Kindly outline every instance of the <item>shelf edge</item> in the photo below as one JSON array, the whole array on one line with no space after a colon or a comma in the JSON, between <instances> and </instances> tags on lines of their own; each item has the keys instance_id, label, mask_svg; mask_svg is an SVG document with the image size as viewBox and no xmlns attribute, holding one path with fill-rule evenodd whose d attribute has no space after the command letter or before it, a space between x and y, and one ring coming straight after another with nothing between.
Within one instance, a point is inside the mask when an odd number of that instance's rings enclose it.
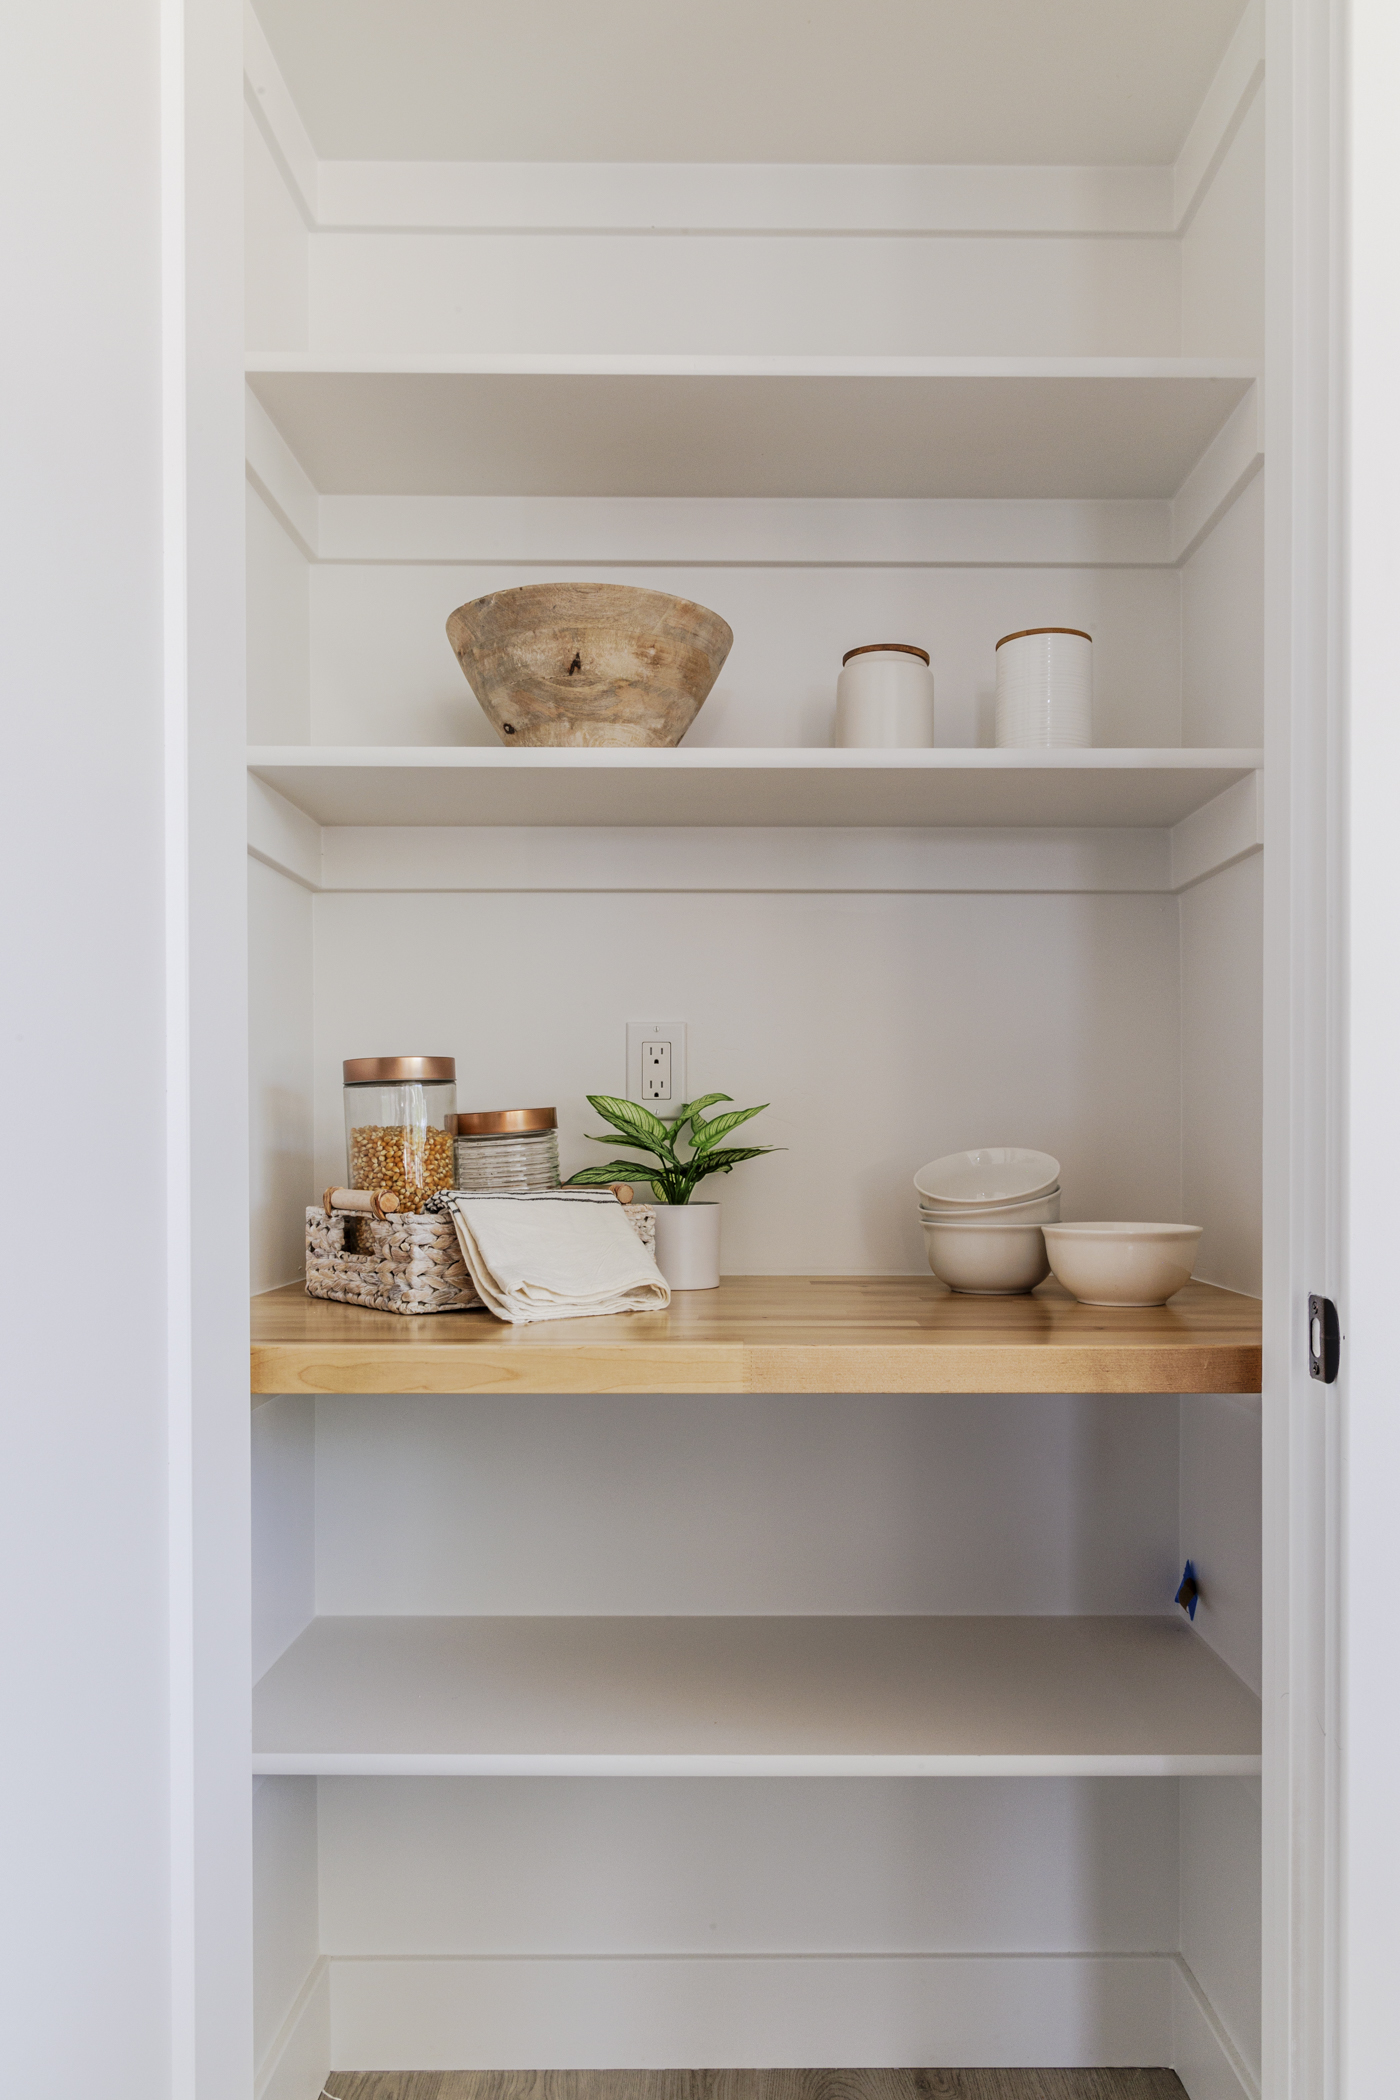
<instances>
[{"instance_id":1,"label":"shelf edge","mask_svg":"<svg viewBox=\"0 0 1400 2100\"><path fill-rule=\"evenodd\" d=\"M266 1750L252 1753L253 1776L575 1777L1256 1777L1263 1771L1260 1753L910 1754L734 1755L617 1753L563 1753L539 1754L432 1752L282 1752Z\"/></svg>"}]
</instances>

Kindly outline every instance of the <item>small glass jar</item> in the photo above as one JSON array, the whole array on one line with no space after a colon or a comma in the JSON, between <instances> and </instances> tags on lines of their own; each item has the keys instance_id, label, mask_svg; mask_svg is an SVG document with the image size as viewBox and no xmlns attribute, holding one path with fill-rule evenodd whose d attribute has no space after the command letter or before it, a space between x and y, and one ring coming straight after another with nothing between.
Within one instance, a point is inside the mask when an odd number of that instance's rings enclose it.
<instances>
[{"instance_id":1,"label":"small glass jar","mask_svg":"<svg viewBox=\"0 0 1400 2100\"><path fill-rule=\"evenodd\" d=\"M404 1212L420 1212L430 1196L454 1184L452 1124L456 1105L455 1060L449 1057L391 1057L347 1059L343 1067L348 1186L357 1189L394 1191Z\"/></svg>"}]
</instances>

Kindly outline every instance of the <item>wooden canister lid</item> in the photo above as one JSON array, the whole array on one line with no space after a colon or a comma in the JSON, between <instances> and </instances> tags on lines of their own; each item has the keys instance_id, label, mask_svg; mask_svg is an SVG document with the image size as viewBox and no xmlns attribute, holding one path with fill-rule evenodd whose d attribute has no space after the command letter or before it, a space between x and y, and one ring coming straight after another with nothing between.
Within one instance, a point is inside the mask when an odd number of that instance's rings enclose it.
<instances>
[{"instance_id":1,"label":"wooden canister lid","mask_svg":"<svg viewBox=\"0 0 1400 2100\"><path fill-rule=\"evenodd\" d=\"M927 667L930 662L929 653L915 645L887 643L862 645L846 652L842 660L843 667L855 657L867 653L905 653L920 659Z\"/></svg>"},{"instance_id":2,"label":"wooden canister lid","mask_svg":"<svg viewBox=\"0 0 1400 2100\"><path fill-rule=\"evenodd\" d=\"M1031 629L1018 631L1001 637L996 645L997 650L1007 642L1044 634L1059 634L1075 636L1092 642L1092 636L1084 631L1062 627L1038 627Z\"/></svg>"}]
</instances>

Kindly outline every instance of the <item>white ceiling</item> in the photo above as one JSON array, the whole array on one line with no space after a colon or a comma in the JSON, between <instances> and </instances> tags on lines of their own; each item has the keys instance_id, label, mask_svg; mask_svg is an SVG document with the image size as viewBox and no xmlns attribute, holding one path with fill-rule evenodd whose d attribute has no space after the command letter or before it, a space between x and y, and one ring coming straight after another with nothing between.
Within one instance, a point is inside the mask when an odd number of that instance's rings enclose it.
<instances>
[{"instance_id":1,"label":"white ceiling","mask_svg":"<svg viewBox=\"0 0 1400 2100\"><path fill-rule=\"evenodd\" d=\"M348 0L256 0L257 10L320 157L335 159L909 163L1164 164L1173 161L1240 16L1245 0Z\"/></svg>"}]
</instances>

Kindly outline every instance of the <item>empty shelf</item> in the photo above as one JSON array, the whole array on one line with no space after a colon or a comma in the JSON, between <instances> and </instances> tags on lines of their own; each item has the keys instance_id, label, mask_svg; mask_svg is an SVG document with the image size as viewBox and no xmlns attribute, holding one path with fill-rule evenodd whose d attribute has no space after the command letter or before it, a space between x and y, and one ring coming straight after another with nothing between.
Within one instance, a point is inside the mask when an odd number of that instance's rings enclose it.
<instances>
[{"instance_id":1,"label":"empty shelf","mask_svg":"<svg viewBox=\"0 0 1400 2100\"><path fill-rule=\"evenodd\" d=\"M523 355L335 359L312 353L271 353L248 359L249 385L319 491L328 494L878 497L1171 498L1255 379L1254 368L1242 362L1164 358L839 357L799 358Z\"/></svg>"},{"instance_id":2,"label":"empty shelf","mask_svg":"<svg viewBox=\"0 0 1400 2100\"><path fill-rule=\"evenodd\" d=\"M1260 1702L1187 1625L1176 1617L732 1617L708 1617L318 1618L260 1680L254 1695L254 1772L267 1774L542 1775L1246 1775L1260 1770Z\"/></svg>"},{"instance_id":3,"label":"empty shelf","mask_svg":"<svg viewBox=\"0 0 1400 2100\"><path fill-rule=\"evenodd\" d=\"M820 748L542 749L514 751L493 745L441 747L254 747L247 756L251 772L319 824L340 826L569 825L641 826L1060 827L1161 827L1175 824L1260 767L1263 753L1256 749L1170 748L1063 750L934 749L898 752Z\"/></svg>"}]
</instances>

